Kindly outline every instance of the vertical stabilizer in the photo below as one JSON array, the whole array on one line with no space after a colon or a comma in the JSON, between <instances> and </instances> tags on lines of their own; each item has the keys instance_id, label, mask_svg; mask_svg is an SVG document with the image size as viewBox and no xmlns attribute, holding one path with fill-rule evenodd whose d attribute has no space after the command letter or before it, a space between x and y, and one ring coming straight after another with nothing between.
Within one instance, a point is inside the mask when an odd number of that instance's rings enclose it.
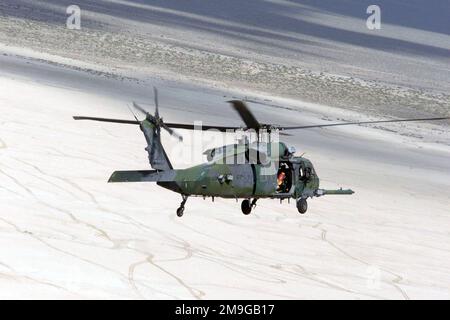
<instances>
[{"instance_id":1,"label":"vertical stabilizer","mask_svg":"<svg viewBox=\"0 0 450 320\"><path fill-rule=\"evenodd\" d=\"M155 126L154 124L149 121L145 120L141 122L140 127L145 137L147 142L147 146L145 149L148 153L149 161L152 168L160 171L169 170L173 169L169 159L162 145L161 140L161 134L160 127Z\"/></svg>"}]
</instances>

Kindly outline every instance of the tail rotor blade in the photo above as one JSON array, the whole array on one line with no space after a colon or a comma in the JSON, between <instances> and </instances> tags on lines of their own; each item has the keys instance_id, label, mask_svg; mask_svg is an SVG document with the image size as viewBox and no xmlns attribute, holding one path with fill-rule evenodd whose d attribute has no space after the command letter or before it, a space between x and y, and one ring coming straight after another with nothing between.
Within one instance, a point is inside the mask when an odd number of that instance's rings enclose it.
<instances>
[{"instance_id":1,"label":"tail rotor blade","mask_svg":"<svg viewBox=\"0 0 450 320\"><path fill-rule=\"evenodd\" d=\"M181 142L183 141L183 137L176 132L176 131L164 124L162 124L162 127L172 136L176 138Z\"/></svg>"},{"instance_id":2,"label":"tail rotor blade","mask_svg":"<svg viewBox=\"0 0 450 320\"><path fill-rule=\"evenodd\" d=\"M133 111L131 107L128 105L127 106L128 108L132 114L135 119L135 120L139 122L139 120L136 115Z\"/></svg>"},{"instance_id":3,"label":"tail rotor blade","mask_svg":"<svg viewBox=\"0 0 450 320\"><path fill-rule=\"evenodd\" d=\"M133 102L133 107L138 110L145 115L148 115L148 112L143 108L135 102Z\"/></svg>"},{"instance_id":4,"label":"tail rotor blade","mask_svg":"<svg viewBox=\"0 0 450 320\"><path fill-rule=\"evenodd\" d=\"M156 87L153 87L154 93L155 110L155 117L158 118L159 118L159 108L158 95L158 91Z\"/></svg>"}]
</instances>

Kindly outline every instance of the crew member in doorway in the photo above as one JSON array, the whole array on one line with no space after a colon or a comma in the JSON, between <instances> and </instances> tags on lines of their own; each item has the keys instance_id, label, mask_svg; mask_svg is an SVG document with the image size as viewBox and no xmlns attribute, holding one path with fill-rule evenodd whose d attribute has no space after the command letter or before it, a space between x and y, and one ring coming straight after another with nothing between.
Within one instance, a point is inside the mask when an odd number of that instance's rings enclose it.
<instances>
[{"instance_id":1,"label":"crew member in doorway","mask_svg":"<svg viewBox=\"0 0 450 320\"><path fill-rule=\"evenodd\" d=\"M277 192L283 192L285 191L286 179L286 173L283 171L282 171L278 174L277 181Z\"/></svg>"}]
</instances>

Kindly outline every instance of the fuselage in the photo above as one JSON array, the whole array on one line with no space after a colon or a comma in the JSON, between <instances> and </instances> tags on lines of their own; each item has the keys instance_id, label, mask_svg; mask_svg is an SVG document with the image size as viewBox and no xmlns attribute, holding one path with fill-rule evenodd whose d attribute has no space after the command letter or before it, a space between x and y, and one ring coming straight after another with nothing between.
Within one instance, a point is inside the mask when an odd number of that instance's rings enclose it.
<instances>
[{"instance_id":1,"label":"fuselage","mask_svg":"<svg viewBox=\"0 0 450 320\"><path fill-rule=\"evenodd\" d=\"M182 194L190 196L216 197L229 198L297 198L308 192L312 194L319 188L319 179L310 161L301 157L294 157L285 161L273 162L269 165L257 164L236 164L208 163L181 170L176 170L176 174L173 182L168 183L162 182L157 183L161 186ZM281 170L285 171L285 179L282 190L280 187L279 172Z\"/></svg>"}]
</instances>

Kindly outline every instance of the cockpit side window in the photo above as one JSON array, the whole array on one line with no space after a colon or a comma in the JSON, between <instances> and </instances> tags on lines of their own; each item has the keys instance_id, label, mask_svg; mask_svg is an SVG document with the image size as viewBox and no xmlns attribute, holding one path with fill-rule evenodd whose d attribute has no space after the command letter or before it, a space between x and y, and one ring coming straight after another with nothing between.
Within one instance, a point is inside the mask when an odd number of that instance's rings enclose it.
<instances>
[{"instance_id":1,"label":"cockpit side window","mask_svg":"<svg viewBox=\"0 0 450 320\"><path fill-rule=\"evenodd\" d=\"M302 163L299 168L299 179L302 181L306 181L310 180L311 176L315 174L314 169L310 166L304 163Z\"/></svg>"}]
</instances>

